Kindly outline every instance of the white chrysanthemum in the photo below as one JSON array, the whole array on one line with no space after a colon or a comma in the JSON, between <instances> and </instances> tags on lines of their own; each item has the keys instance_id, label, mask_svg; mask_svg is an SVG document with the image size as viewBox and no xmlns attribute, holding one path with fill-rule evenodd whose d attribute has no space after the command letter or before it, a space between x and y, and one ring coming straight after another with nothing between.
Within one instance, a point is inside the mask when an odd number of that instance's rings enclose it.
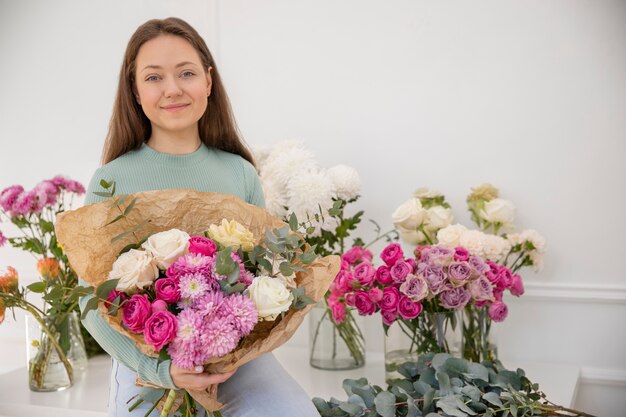
<instances>
[{"instance_id":1,"label":"white chrysanthemum","mask_svg":"<svg viewBox=\"0 0 626 417\"><path fill-rule=\"evenodd\" d=\"M532 243L535 249L529 252L529 256L533 264L533 269L537 271L541 270L543 266L543 262L544 254L546 250L546 243L545 238L541 235L535 230L531 229L527 229L520 233L517 237L520 243L528 241ZM510 241L512 239L509 237Z\"/></svg>"},{"instance_id":2,"label":"white chrysanthemum","mask_svg":"<svg viewBox=\"0 0 626 417\"><path fill-rule=\"evenodd\" d=\"M507 240L499 236L495 235L485 235L484 237L483 254L484 258L492 261L497 262L503 259L508 253L511 248L511 243Z\"/></svg>"},{"instance_id":3,"label":"white chrysanthemum","mask_svg":"<svg viewBox=\"0 0 626 417\"><path fill-rule=\"evenodd\" d=\"M280 152L273 151L270 156L266 159L260 174L266 178L271 178L283 187L287 186L291 179L308 171L312 171L316 170L317 166L314 153L303 147L293 147Z\"/></svg>"},{"instance_id":4,"label":"white chrysanthemum","mask_svg":"<svg viewBox=\"0 0 626 417\"><path fill-rule=\"evenodd\" d=\"M267 160L270 156L272 152L271 148L264 146L260 147L256 147L252 149L253 156L258 171L261 172Z\"/></svg>"},{"instance_id":5,"label":"white chrysanthemum","mask_svg":"<svg viewBox=\"0 0 626 417\"><path fill-rule=\"evenodd\" d=\"M442 229L437 233L437 237L438 243L450 248L454 248L460 245L460 238L468 229L464 226L460 224L456 224L448 226Z\"/></svg>"},{"instance_id":6,"label":"white chrysanthemum","mask_svg":"<svg viewBox=\"0 0 626 417\"><path fill-rule=\"evenodd\" d=\"M332 217L326 213L324 213L324 217L319 219L317 222L313 219L311 219L311 226L316 229L309 235L313 237L317 237L321 236L322 229L323 230L334 232L339 224L339 222L336 218Z\"/></svg>"},{"instance_id":7,"label":"white chrysanthemum","mask_svg":"<svg viewBox=\"0 0 626 417\"><path fill-rule=\"evenodd\" d=\"M361 183L360 177L357 171L352 167L344 165L337 165L327 170L327 174L330 178L334 186L334 192L336 197L347 201L357 197L360 193Z\"/></svg>"},{"instance_id":8,"label":"white chrysanthemum","mask_svg":"<svg viewBox=\"0 0 626 417\"><path fill-rule=\"evenodd\" d=\"M467 249L472 255L479 256L483 257L483 250L485 237L486 235L484 233L477 230L467 230L463 233L462 233L459 239L459 245Z\"/></svg>"},{"instance_id":9,"label":"white chrysanthemum","mask_svg":"<svg viewBox=\"0 0 626 417\"><path fill-rule=\"evenodd\" d=\"M266 209L272 214L281 218L287 216L287 211L285 208L288 204L288 196L284 187L281 187L272 177L268 178L262 175L260 178L264 194Z\"/></svg>"},{"instance_id":10,"label":"white chrysanthemum","mask_svg":"<svg viewBox=\"0 0 626 417\"><path fill-rule=\"evenodd\" d=\"M291 178L287 186L287 190L289 197L289 210L294 212L300 221L306 220L307 214L312 217L319 212L320 206L323 212L325 212L332 207L333 184L327 174L323 171L313 171L311 172L302 172Z\"/></svg>"}]
</instances>

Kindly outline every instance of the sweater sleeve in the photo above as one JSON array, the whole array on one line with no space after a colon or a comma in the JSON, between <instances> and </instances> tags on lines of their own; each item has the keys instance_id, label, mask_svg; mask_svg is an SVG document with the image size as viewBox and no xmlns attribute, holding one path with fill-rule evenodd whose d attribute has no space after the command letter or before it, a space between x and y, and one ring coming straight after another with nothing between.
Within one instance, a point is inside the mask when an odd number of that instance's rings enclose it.
<instances>
[{"instance_id":1,"label":"sweater sleeve","mask_svg":"<svg viewBox=\"0 0 626 417\"><path fill-rule=\"evenodd\" d=\"M263 190L260 179L254 166L246 160L242 158L243 162L243 166L244 176L246 183L247 196L246 201L250 204L255 205L259 207L265 208L265 202Z\"/></svg>"},{"instance_id":2,"label":"sweater sleeve","mask_svg":"<svg viewBox=\"0 0 626 417\"><path fill-rule=\"evenodd\" d=\"M170 370L171 360L166 360L159 363L158 359L144 354L140 351L132 340L114 330L97 311L91 310L82 321L83 325L106 352L114 358L136 372L141 379L156 385L172 389L177 388L171 379ZM102 197L95 196L92 192L100 190L100 179L113 180L102 167L97 170L90 182L85 201L85 205L103 201ZM89 299L94 298L94 294L83 297L78 304L82 312ZM86 285L81 278L81 284Z\"/></svg>"}]
</instances>

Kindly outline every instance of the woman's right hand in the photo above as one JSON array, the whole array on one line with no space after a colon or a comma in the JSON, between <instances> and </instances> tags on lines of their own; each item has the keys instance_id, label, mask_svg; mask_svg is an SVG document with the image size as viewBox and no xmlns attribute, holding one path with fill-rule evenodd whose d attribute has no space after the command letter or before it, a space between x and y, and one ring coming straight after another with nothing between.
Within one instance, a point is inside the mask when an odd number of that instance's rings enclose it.
<instances>
[{"instance_id":1,"label":"woman's right hand","mask_svg":"<svg viewBox=\"0 0 626 417\"><path fill-rule=\"evenodd\" d=\"M210 374L203 372L203 368L199 366L191 370L178 367L172 363L170 366L170 374L175 385L179 388L200 391L207 390L210 386L225 382L227 380L235 373L236 369L230 372L224 373Z\"/></svg>"}]
</instances>

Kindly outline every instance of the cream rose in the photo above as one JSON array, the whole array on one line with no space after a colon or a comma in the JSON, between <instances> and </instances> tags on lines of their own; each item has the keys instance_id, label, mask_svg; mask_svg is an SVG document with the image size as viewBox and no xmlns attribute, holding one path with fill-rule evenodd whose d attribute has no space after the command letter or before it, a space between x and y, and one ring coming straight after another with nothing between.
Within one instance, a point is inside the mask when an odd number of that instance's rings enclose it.
<instances>
[{"instance_id":1,"label":"cream rose","mask_svg":"<svg viewBox=\"0 0 626 417\"><path fill-rule=\"evenodd\" d=\"M434 190L432 190L426 187L422 187L417 189L414 193L414 197L418 199L427 198L433 198L438 197L443 195L439 192Z\"/></svg>"},{"instance_id":2,"label":"cream rose","mask_svg":"<svg viewBox=\"0 0 626 417\"><path fill-rule=\"evenodd\" d=\"M422 206L418 198L411 198L404 203L395 210L392 215L392 221L395 227L407 230L415 230L424 222L426 213Z\"/></svg>"},{"instance_id":3,"label":"cream rose","mask_svg":"<svg viewBox=\"0 0 626 417\"><path fill-rule=\"evenodd\" d=\"M397 227L401 240L406 243L417 246L426 242L426 239L424 235L421 231L411 230L405 229L401 227Z\"/></svg>"},{"instance_id":4,"label":"cream rose","mask_svg":"<svg viewBox=\"0 0 626 417\"><path fill-rule=\"evenodd\" d=\"M498 223L504 225L509 225L513 224L515 216L515 207L510 201L498 198L496 198L485 203L483 210L480 212L480 216L485 220L491 223Z\"/></svg>"},{"instance_id":5,"label":"cream rose","mask_svg":"<svg viewBox=\"0 0 626 417\"><path fill-rule=\"evenodd\" d=\"M460 245L460 238L468 229L464 226L460 224L454 224L441 229L437 234L438 243L450 248L454 248Z\"/></svg>"},{"instance_id":6,"label":"cream rose","mask_svg":"<svg viewBox=\"0 0 626 417\"><path fill-rule=\"evenodd\" d=\"M453 219L453 215L451 209L440 206L434 206L426 210L426 226L429 230L433 231L437 231L448 226L452 223Z\"/></svg>"},{"instance_id":7,"label":"cream rose","mask_svg":"<svg viewBox=\"0 0 626 417\"><path fill-rule=\"evenodd\" d=\"M280 279L274 278L267 276L258 276L253 281L246 291L248 295L255 304L260 320L271 321L276 319L280 313L287 311L290 307L293 300L293 294L288 290L284 281Z\"/></svg>"},{"instance_id":8,"label":"cream rose","mask_svg":"<svg viewBox=\"0 0 626 417\"><path fill-rule=\"evenodd\" d=\"M220 225L210 225L208 231L209 237L224 246L230 247L234 250L238 250L240 246L244 251L251 251L254 246L254 237L251 231L250 231L242 225L234 220L229 221L225 219L223 219Z\"/></svg>"},{"instance_id":9,"label":"cream rose","mask_svg":"<svg viewBox=\"0 0 626 417\"><path fill-rule=\"evenodd\" d=\"M141 250L132 249L122 254L116 259L108 276L108 279L120 279L115 289L130 294L134 293L139 289L143 289L151 285L156 278L158 278L159 272L154 258L148 253Z\"/></svg>"},{"instance_id":10,"label":"cream rose","mask_svg":"<svg viewBox=\"0 0 626 417\"><path fill-rule=\"evenodd\" d=\"M165 270L180 257L184 255L188 252L190 236L185 232L178 229L172 229L165 231L151 235L142 245L145 250L153 256L159 268Z\"/></svg>"}]
</instances>

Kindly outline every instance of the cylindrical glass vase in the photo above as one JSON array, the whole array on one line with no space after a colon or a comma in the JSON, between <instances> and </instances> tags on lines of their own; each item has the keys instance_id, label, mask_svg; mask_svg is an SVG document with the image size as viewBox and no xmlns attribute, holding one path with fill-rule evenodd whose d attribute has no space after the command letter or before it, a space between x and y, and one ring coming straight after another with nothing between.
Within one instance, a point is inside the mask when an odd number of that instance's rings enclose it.
<instances>
[{"instance_id":1,"label":"cylindrical glass vase","mask_svg":"<svg viewBox=\"0 0 626 417\"><path fill-rule=\"evenodd\" d=\"M53 317L42 317L44 329L41 324L34 316L26 315L26 329L28 346L27 351L27 358L29 374L29 386L32 391L44 392L59 391L70 387L77 376L87 368L87 359L78 319L76 312L71 312L57 325Z\"/></svg>"},{"instance_id":2,"label":"cylindrical glass vase","mask_svg":"<svg viewBox=\"0 0 626 417\"><path fill-rule=\"evenodd\" d=\"M355 369L365 365L365 342L360 328L363 323L362 317L352 310L346 311L346 319L340 323L336 323L333 319L332 313L325 300L321 300L309 313L310 327L310 365L318 369L331 370L342 370Z\"/></svg>"},{"instance_id":3,"label":"cylindrical glass vase","mask_svg":"<svg viewBox=\"0 0 626 417\"><path fill-rule=\"evenodd\" d=\"M473 305L465 307L463 319L463 344L462 353L464 358L476 362L489 361L493 361L497 359L497 344L496 333L492 325L492 321L488 314L488 307L484 306L479 308Z\"/></svg>"}]
</instances>

